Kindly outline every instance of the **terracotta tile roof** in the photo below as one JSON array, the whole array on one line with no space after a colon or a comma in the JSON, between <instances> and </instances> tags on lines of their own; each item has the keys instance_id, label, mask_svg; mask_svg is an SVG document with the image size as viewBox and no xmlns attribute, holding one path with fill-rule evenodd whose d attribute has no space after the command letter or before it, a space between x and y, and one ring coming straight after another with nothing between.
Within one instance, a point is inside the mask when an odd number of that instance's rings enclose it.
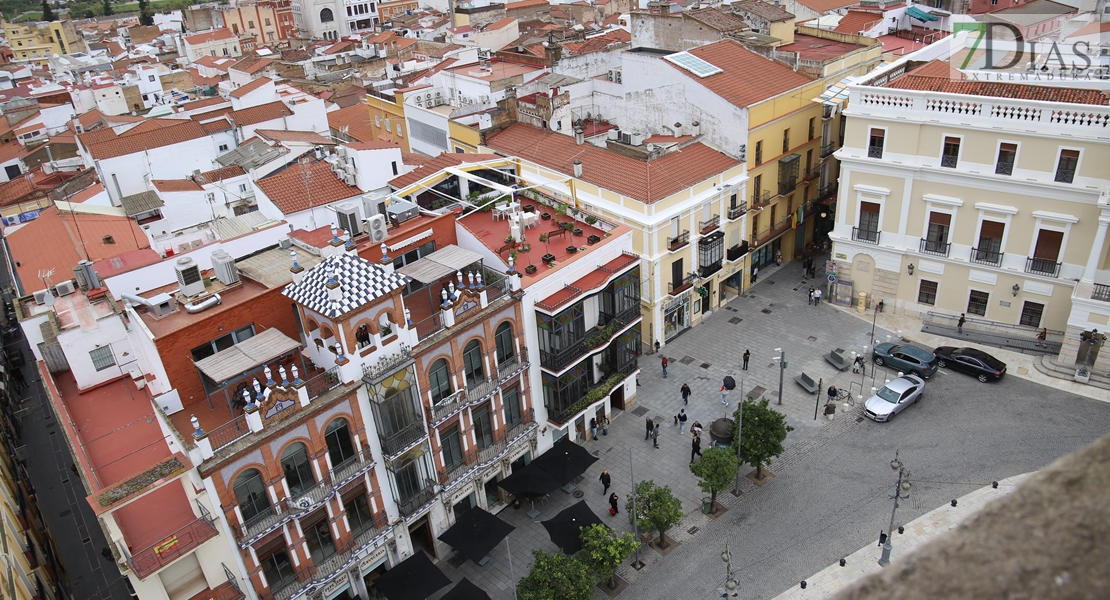
<instances>
[{"instance_id":1,"label":"terracotta tile roof","mask_svg":"<svg viewBox=\"0 0 1110 600\"><path fill-rule=\"evenodd\" d=\"M233 69L244 73L253 74L269 66L273 61L253 55L248 55L231 65L228 70Z\"/></svg>"},{"instance_id":2,"label":"terracotta tile roof","mask_svg":"<svg viewBox=\"0 0 1110 600\"><path fill-rule=\"evenodd\" d=\"M514 124L488 139L485 146L511 156L516 156L567 175L574 172L574 160L580 160L584 167L582 180L647 203L660 200L736 166L740 163L724 154L701 143L695 143L650 161L642 161L587 144L578 145L572 137L522 124Z\"/></svg>"},{"instance_id":3,"label":"terracotta tile roof","mask_svg":"<svg viewBox=\"0 0 1110 600\"><path fill-rule=\"evenodd\" d=\"M849 10L847 14L842 17L834 31L842 33L857 35L861 32L869 29L879 22L884 20L883 15L864 11Z\"/></svg>"},{"instance_id":4,"label":"terracotta tile roof","mask_svg":"<svg viewBox=\"0 0 1110 600\"><path fill-rule=\"evenodd\" d=\"M373 141L344 143L343 145L355 150L373 150L399 148L397 144L385 141L371 140Z\"/></svg>"},{"instance_id":5,"label":"terracotta tile roof","mask_svg":"<svg viewBox=\"0 0 1110 600\"><path fill-rule=\"evenodd\" d=\"M290 50L282 52L281 57L282 61L289 62L300 62L313 59L312 55L306 51L299 49L294 50Z\"/></svg>"},{"instance_id":6,"label":"terracotta tile roof","mask_svg":"<svg viewBox=\"0 0 1110 600\"><path fill-rule=\"evenodd\" d=\"M797 0L798 3L818 13L826 13L841 8L857 4L857 0Z\"/></svg>"},{"instance_id":7,"label":"terracotta tile roof","mask_svg":"<svg viewBox=\"0 0 1110 600\"><path fill-rule=\"evenodd\" d=\"M572 42L565 42L562 44L564 56L578 56L602 51L606 49L611 45L631 42L631 36L626 30L615 30L603 35L592 37L584 41ZM540 50L539 56L544 56L542 43L534 46Z\"/></svg>"},{"instance_id":8,"label":"terracotta tile roof","mask_svg":"<svg viewBox=\"0 0 1110 600\"><path fill-rule=\"evenodd\" d=\"M78 121L83 129L87 130L94 125L98 125L102 123L101 119L102 113L97 109L93 109L78 116Z\"/></svg>"},{"instance_id":9,"label":"terracotta tile roof","mask_svg":"<svg viewBox=\"0 0 1110 600\"><path fill-rule=\"evenodd\" d=\"M261 138L272 141L297 143L320 144L331 145L335 143L317 133L310 131L277 130L263 129L258 129L254 132Z\"/></svg>"},{"instance_id":10,"label":"terracotta tile roof","mask_svg":"<svg viewBox=\"0 0 1110 600\"><path fill-rule=\"evenodd\" d=\"M790 19L794 17L794 15L780 7L761 0L742 0L731 4L731 6L734 10L742 10L772 22Z\"/></svg>"},{"instance_id":11,"label":"terracotta tile roof","mask_svg":"<svg viewBox=\"0 0 1110 600\"><path fill-rule=\"evenodd\" d=\"M523 0L516 2L510 2L504 5L507 12L515 10L520 10L544 6L544 7L549 6L548 0Z\"/></svg>"},{"instance_id":12,"label":"terracotta tile roof","mask_svg":"<svg viewBox=\"0 0 1110 600\"><path fill-rule=\"evenodd\" d=\"M514 22L518 20L513 17L504 17L486 26L484 30L499 30L506 27L510 26Z\"/></svg>"},{"instance_id":13,"label":"terracotta tile roof","mask_svg":"<svg viewBox=\"0 0 1110 600\"><path fill-rule=\"evenodd\" d=\"M219 76L211 77L206 77L200 74L199 69L192 67L188 69L192 77L193 83L197 86L202 86L206 85L214 87L218 85L222 81L223 77Z\"/></svg>"},{"instance_id":14,"label":"terracotta tile roof","mask_svg":"<svg viewBox=\"0 0 1110 600\"><path fill-rule=\"evenodd\" d=\"M180 192L203 191L202 186L193 180L152 180L152 183L158 192Z\"/></svg>"},{"instance_id":15,"label":"terracotta tile roof","mask_svg":"<svg viewBox=\"0 0 1110 600\"><path fill-rule=\"evenodd\" d=\"M247 174L240 165L232 165L209 171L200 174L205 182L220 181Z\"/></svg>"},{"instance_id":16,"label":"terracotta tile roof","mask_svg":"<svg viewBox=\"0 0 1110 600\"><path fill-rule=\"evenodd\" d=\"M689 53L710 63L723 71L703 78L665 60L660 62L679 71L736 106L747 107L809 83L811 79L777 62L769 60L749 50L735 40L723 40L690 50ZM758 73L759 77L753 77L752 73Z\"/></svg>"},{"instance_id":17,"label":"terracotta tile roof","mask_svg":"<svg viewBox=\"0 0 1110 600\"><path fill-rule=\"evenodd\" d=\"M221 70L226 72L233 62L226 57L220 57L208 55L205 55L193 61L194 64Z\"/></svg>"},{"instance_id":18,"label":"terracotta tile roof","mask_svg":"<svg viewBox=\"0 0 1110 600\"><path fill-rule=\"evenodd\" d=\"M203 123L201 125L205 132L209 134L231 130L233 128L229 120L220 118L222 119L217 119Z\"/></svg>"},{"instance_id":19,"label":"terracotta tile roof","mask_svg":"<svg viewBox=\"0 0 1110 600\"><path fill-rule=\"evenodd\" d=\"M404 165L411 166L419 166L424 165L431 161L431 158L423 154L406 152L402 152L402 160Z\"/></svg>"},{"instance_id":20,"label":"terracotta tile roof","mask_svg":"<svg viewBox=\"0 0 1110 600\"><path fill-rule=\"evenodd\" d=\"M115 139L117 135L113 129L106 127L96 129L80 134L77 136L81 143L87 147L88 145L102 141Z\"/></svg>"},{"instance_id":21,"label":"terracotta tile roof","mask_svg":"<svg viewBox=\"0 0 1110 600\"><path fill-rule=\"evenodd\" d=\"M161 127L154 130L133 133L129 131L112 139L94 142L85 140L88 133L79 136L79 140L86 146L89 152L94 159L100 160L122 156L151 149L180 143L207 136L205 129L195 122L182 120L178 123L168 127Z\"/></svg>"},{"instance_id":22,"label":"terracotta tile roof","mask_svg":"<svg viewBox=\"0 0 1110 600\"><path fill-rule=\"evenodd\" d=\"M328 163L322 160L312 160L305 169L300 163L295 163L255 183L274 203L286 215L360 195L362 191L354 186L350 186L338 179ZM309 174L308 186L311 192L306 188L305 173Z\"/></svg>"},{"instance_id":23,"label":"terracotta tile roof","mask_svg":"<svg viewBox=\"0 0 1110 600\"><path fill-rule=\"evenodd\" d=\"M234 35L231 30L224 28L220 28L212 31L200 33L185 37L184 41L191 45L195 45L202 44L207 42L234 39Z\"/></svg>"},{"instance_id":24,"label":"terracotta tile roof","mask_svg":"<svg viewBox=\"0 0 1110 600\"><path fill-rule=\"evenodd\" d=\"M219 96L213 97L186 103L178 107L186 111L192 111L201 108L222 104L227 102L227 100Z\"/></svg>"},{"instance_id":25,"label":"terracotta tile roof","mask_svg":"<svg viewBox=\"0 0 1110 600\"><path fill-rule=\"evenodd\" d=\"M283 114L286 116L292 116L292 110L280 101L276 101L269 103L244 109L229 111L226 115L234 121L236 125L250 125L267 121L281 118Z\"/></svg>"},{"instance_id":26,"label":"terracotta tile roof","mask_svg":"<svg viewBox=\"0 0 1110 600\"><path fill-rule=\"evenodd\" d=\"M949 64L940 60L934 60L893 80L885 86L889 88L1017 99L1103 106L1108 106L1108 96L1103 92L1098 90L1010 83L960 80L952 80L952 69Z\"/></svg>"},{"instance_id":27,"label":"terracotta tile roof","mask_svg":"<svg viewBox=\"0 0 1110 600\"><path fill-rule=\"evenodd\" d=\"M355 43L349 40L343 40L330 46L324 50L324 55L333 55L341 52L352 51L355 49Z\"/></svg>"},{"instance_id":28,"label":"terracotta tile roof","mask_svg":"<svg viewBox=\"0 0 1110 600\"><path fill-rule=\"evenodd\" d=\"M327 113L328 122L330 128L344 133L359 142L370 142L376 140L371 124L368 108L360 103L351 106Z\"/></svg>"},{"instance_id":29,"label":"terracotta tile roof","mask_svg":"<svg viewBox=\"0 0 1110 600\"><path fill-rule=\"evenodd\" d=\"M121 253L149 247L148 239L135 221L130 218L91 214L68 213L61 215L55 205L41 211L38 218L25 224L13 231L6 232L5 237L13 255L20 263L16 269L22 281L29 285L28 292L42 287L38 274L43 271L54 270L54 282L67 278L74 266L88 254L88 258L93 261L109 258ZM104 244L105 236L110 236L113 243Z\"/></svg>"},{"instance_id":30,"label":"terracotta tile roof","mask_svg":"<svg viewBox=\"0 0 1110 600\"><path fill-rule=\"evenodd\" d=\"M730 12L726 12L717 8L707 8L686 11L684 15L707 25L720 32L729 32L745 30L748 26L744 20L737 14Z\"/></svg>"},{"instance_id":31,"label":"terracotta tile roof","mask_svg":"<svg viewBox=\"0 0 1110 600\"><path fill-rule=\"evenodd\" d=\"M234 90L229 95L234 98L241 98L247 94L264 86L269 83L272 83L272 80L266 77L260 77Z\"/></svg>"},{"instance_id":32,"label":"terracotta tile roof","mask_svg":"<svg viewBox=\"0 0 1110 600\"><path fill-rule=\"evenodd\" d=\"M389 185L397 189L401 189L432 175L447 167L457 166L464 163L479 162L499 159L499 156L492 154L441 153L439 156L432 158L408 173L399 176L389 181Z\"/></svg>"}]
</instances>

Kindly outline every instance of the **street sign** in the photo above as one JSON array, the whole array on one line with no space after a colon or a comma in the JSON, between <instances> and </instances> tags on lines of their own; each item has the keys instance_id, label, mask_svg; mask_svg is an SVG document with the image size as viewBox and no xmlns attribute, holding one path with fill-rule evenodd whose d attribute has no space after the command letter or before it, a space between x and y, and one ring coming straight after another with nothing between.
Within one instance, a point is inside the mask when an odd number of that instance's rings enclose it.
<instances>
[{"instance_id":1,"label":"street sign","mask_svg":"<svg viewBox=\"0 0 1110 600\"><path fill-rule=\"evenodd\" d=\"M829 275L828 276L828 282L831 283L835 283L837 278L836 279L836 275L832 274L831 274Z\"/></svg>"}]
</instances>

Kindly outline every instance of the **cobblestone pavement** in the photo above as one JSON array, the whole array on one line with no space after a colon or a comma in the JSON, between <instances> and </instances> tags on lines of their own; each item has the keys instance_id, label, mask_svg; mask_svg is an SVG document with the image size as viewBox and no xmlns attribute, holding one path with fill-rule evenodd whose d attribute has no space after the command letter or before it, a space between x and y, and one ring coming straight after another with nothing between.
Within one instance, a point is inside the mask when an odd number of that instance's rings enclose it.
<instances>
[{"instance_id":1,"label":"cobblestone pavement","mask_svg":"<svg viewBox=\"0 0 1110 600\"><path fill-rule=\"evenodd\" d=\"M1060 456L1094 440L1110 428L1110 405L1011 376L996 384L982 384L963 374L940 372L929 381L924 399L888 424L863 420L859 405L838 412L834 420L812 418L816 399L792 380L800 371L846 389L861 376L836 371L822 356L836 347L851 352L848 340L865 341L871 336L871 323L828 304L806 305L808 283L801 280L799 267L786 266L778 272L765 273L750 295L736 298L697 327L664 346L660 352L672 359L668 378L661 377L659 354L643 356L636 412L616 415L609 435L585 445L601 459L585 475L579 486L594 513L619 530L632 530L623 509L633 467L636 480L651 479L671 487L688 513L684 522L667 533L681 544L665 557L645 546L641 551L646 567L639 571L623 565L618 571L630 584L620 597L641 599L714 598L726 575L720 555L728 541L742 598L771 598L874 540L890 519L889 489L894 483L889 464L896 449L914 477L914 494L898 510L899 525L993 481L1036 470ZM740 498L724 492L717 499L729 510L712 521L700 512L702 494L689 470L690 439L672 426L672 417L683 405L677 389L686 381L694 391L687 413L705 425L731 412L740 393L732 392L731 407L723 407L718 391L724 374L732 374L747 392L758 385L775 406L779 377L774 348L783 348L787 361L781 410L796 429L788 436L786 452L770 466L776 477L762 488L742 479ZM501 544L483 568L467 562L456 568L449 557L439 564L454 582L466 575L497 600L513 598L505 544ZM531 564L531 548L555 551L540 523L527 519L526 508L502 510L500 516L518 528L510 537L515 578L526 575ZM622 496L622 514L611 518L597 478L602 468L611 471L615 491ZM548 519L578 499L558 490L541 510L539 520ZM664 424L658 450L644 440L644 416L655 418ZM752 352L748 372L739 368L745 347ZM869 369L862 386L870 393L873 372ZM888 373L879 370L874 385L881 386ZM875 335L883 340L889 332L879 329Z\"/></svg>"}]
</instances>

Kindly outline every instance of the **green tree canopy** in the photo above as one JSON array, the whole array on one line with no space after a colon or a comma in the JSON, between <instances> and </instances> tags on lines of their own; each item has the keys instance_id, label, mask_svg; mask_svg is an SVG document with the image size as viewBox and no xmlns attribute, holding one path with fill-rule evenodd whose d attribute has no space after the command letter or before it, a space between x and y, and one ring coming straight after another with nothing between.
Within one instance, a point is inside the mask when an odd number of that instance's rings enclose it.
<instances>
[{"instance_id":1,"label":"green tree canopy","mask_svg":"<svg viewBox=\"0 0 1110 600\"><path fill-rule=\"evenodd\" d=\"M737 410L743 410L739 456L741 460L756 467L756 479L763 478L762 467L771 464L773 458L778 457L783 451L783 441L794 428L786 424L786 417L768 406L768 399L756 400L745 400ZM736 451L737 428L742 415L735 413L732 431L733 444L732 449Z\"/></svg>"},{"instance_id":2,"label":"green tree canopy","mask_svg":"<svg viewBox=\"0 0 1110 600\"><path fill-rule=\"evenodd\" d=\"M139 21L141 25L150 26L154 24L154 22L150 6L147 0L138 0L139 16Z\"/></svg>"},{"instance_id":3,"label":"green tree canopy","mask_svg":"<svg viewBox=\"0 0 1110 600\"><path fill-rule=\"evenodd\" d=\"M737 475L739 465L735 450L728 448L713 447L705 451L701 459L691 464L690 468L694 475L699 478L699 487L705 492L711 494L711 501L715 504L718 491L726 489Z\"/></svg>"},{"instance_id":4,"label":"green tree canopy","mask_svg":"<svg viewBox=\"0 0 1110 600\"><path fill-rule=\"evenodd\" d=\"M607 581L610 589L614 589L616 585L615 575L617 566L637 549L639 543L632 533L627 532L617 535L604 525L594 524L587 527L583 527L580 538L583 544L583 549L579 555L581 559L596 575L599 581Z\"/></svg>"},{"instance_id":5,"label":"green tree canopy","mask_svg":"<svg viewBox=\"0 0 1110 600\"><path fill-rule=\"evenodd\" d=\"M103 11L102 15L109 16L113 14L113 10L111 4L111 0L103 0L102 5Z\"/></svg>"},{"instance_id":6,"label":"green tree canopy","mask_svg":"<svg viewBox=\"0 0 1110 600\"><path fill-rule=\"evenodd\" d=\"M41 6L42 8L42 14L41 19L42 21L51 22L57 20L57 18L53 11L51 6L49 0L42 0Z\"/></svg>"},{"instance_id":7,"label":"green tree canopy","mask_svg":"<svg viewBox=\"0 0 1110 600\"><path fill-rule=\"evenodd\" d=\"M634 511L640 524L649 530L653 530L659 533L658 544L662 547L666 547L665 532L672 527L680 523L685 515L682 511L681 501L675 498L669 487L656 485L653 480L647 480L636 483L635 512L632 507L633 501L631 495L625 506L631 522Z\"/></svg>"},{"instance_id":8,"label":"green tree canopy","mask_svg":"<svg viewBox=\"0 0 1110 600\"><path fill-rule=\"evenodd\" d=\"M533 550L534 563L529 574L520 580L517 586L517 600L590 600L594 591L595 582L593 574L585 563L560 551L554 554L549 554L541 550Z\"/></svg>"}]
</instances>

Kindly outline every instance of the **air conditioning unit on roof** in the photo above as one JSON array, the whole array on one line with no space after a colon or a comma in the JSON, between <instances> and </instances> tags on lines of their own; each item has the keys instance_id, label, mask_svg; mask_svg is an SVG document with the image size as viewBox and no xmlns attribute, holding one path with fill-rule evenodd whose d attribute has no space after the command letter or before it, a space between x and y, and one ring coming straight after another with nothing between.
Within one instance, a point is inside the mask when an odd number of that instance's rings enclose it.
<instances>
[{"instance_id":1,"label":"air conditioning unit on roof","mask_svg":"<svg viewBox=\"0 0 1110 600\"><path fill-rule=\"evenodd\" d=\"M56 285L55 289L59 297L60 296L65 296L74 293L75 287L72 281L63 281Z\"/></svg>"}]
</instances>

